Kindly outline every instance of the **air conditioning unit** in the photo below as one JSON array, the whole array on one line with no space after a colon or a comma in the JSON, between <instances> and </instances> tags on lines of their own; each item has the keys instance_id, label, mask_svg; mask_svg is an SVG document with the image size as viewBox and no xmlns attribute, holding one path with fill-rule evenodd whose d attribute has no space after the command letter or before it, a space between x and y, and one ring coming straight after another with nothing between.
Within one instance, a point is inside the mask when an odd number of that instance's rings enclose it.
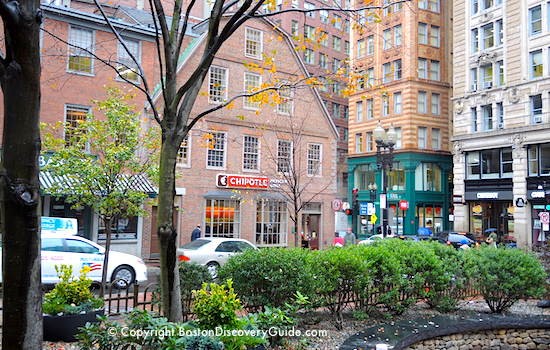
<instances>
[{"instance_id":1,"label":"air conditioning unit","mask_svg":"<svg viewBox=\"0 0 550 350\"><path fill-rule=\"evenodd\" d=\"M542 123L542 115L538 114L533 116L533 121L535 124Z\"/></svg>"}]
</instances>

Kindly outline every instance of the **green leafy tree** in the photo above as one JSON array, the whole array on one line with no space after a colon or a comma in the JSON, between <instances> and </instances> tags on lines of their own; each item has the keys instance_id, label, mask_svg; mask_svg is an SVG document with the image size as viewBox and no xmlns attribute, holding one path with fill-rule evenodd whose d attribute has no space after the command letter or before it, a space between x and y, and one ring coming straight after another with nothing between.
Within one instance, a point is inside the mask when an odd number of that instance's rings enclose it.
<instances>
[{"instance_id":1,"label":"green leafy tree","mask_svg":"<svg viewBox=\"0 0 550 350\"><path fill-rule=\"evenodd\" d=\"M88 114L87 119L75 125L64 125L60 123L44 126L44 148L54 152L45 168L63 180L56 183L46 191L51 195L57 197L63 197L76 208L88 206L93 208L103 222L106 236L105 245L106 250L103 264L101 296L107 277L107 269L113 224L119 219L146 214L143 205L148 196L135 185L146 174L155 179L157 175L157 149L155 141L159 139L150 133L144 135L141 131L139 118L129 103L131 97L114 88L108 88L105 101L94 101L97 108L105 117ZM65 130L65 137L59 137L59 129Z\"/></svg>"},{"instance_id":2,"label":"green leafy tree","mask_svg":"<svg viewBox=\"0 0 550 350\"><path fill-rule=\"evenodd\" d=\"M3 114L2 159L0 174L0 184L2 212L2 256L3 276L2 349L41 349L42 332L40 235L39 230L39 201L38 160L40 149L39 119L40 115L40 30L42 19L39 0L27 0L13 1L1 0L0 5L0 16L3 25L2 38L2 48L0 52L0 83L3 94Z\"/></svg>"}]
</instances>

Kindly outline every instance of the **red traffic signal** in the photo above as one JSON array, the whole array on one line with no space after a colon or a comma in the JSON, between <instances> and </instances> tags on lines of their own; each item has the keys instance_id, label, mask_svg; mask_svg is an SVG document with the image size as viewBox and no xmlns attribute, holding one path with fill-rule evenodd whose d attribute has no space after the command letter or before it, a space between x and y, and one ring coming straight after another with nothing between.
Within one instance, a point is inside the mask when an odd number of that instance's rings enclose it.
<instances>
[{"instance_id":1,"label":"red traffic signal","mask_svg":"<svg viewBox=\"0 0 550 350\"><path fill-rule=\"evenodd\" d=\"M351 215L353 214L353 210L351 209L345 209L344 211L346 215Z\"/></svg>"}]
</instances>

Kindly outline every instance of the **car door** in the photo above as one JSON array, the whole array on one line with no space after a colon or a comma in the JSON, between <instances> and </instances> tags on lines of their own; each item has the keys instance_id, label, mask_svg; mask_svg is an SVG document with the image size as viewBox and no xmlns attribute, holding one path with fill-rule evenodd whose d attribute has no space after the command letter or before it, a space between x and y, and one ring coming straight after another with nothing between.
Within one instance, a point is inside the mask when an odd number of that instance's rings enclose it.
<instances>
[{"instance_id":1,"label":"car door","mask_svg":"<svg viewBox=\"0 0 550 350\"><path fill-rule=\"evenodd\" d=\"M230 257L236 253L240 251L236 241L223 241L225 242L221 242L215 250L217 262L221 265L225 264Z\"/></svg>"},{"instance_id":2,"label":"car door","mask_svg":"<svg viewBox=\"0 0 550 350\"><path fill-rule=\"evenodd\" d=\"M65 246L67 258L73 267L73 276L79 276L80 272L84 266L88 266L91 269L87 276L95 281L101 281L104 254L102 254L98 248L84 241L74 238L65 238Z\"/></svg>"},{"instance_id":3,"label":"car door","mask_svg":"<svg viewBox=\"0 0 550 350\"><path fill-rule=\"evenodd\" d=\"M65 252L63 238L54 237L50 238L42 237L41 240L41 278L43 284L50 284L57 283L59 280L55 267L57 265L66 264L70 263L67 259Z\"/></svg>"}]
</instances>

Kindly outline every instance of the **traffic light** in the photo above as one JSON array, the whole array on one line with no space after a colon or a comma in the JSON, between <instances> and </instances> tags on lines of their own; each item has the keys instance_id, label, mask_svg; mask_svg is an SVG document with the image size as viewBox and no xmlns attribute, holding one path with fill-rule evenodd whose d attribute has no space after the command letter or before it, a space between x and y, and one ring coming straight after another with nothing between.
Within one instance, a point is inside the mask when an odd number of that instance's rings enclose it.
<instances>
[{"instance_id":1,"label":"traffic light","mask_svg":"<svg viewBox=\"0 0 550 350\"><path fill-rule=\"evenodd\" d=\"M357 207L358 205L358 188L353 188L352 191L352 203L354 207Z\"/></svg>"},{"instance_id":2,"label":"traffic light","mask_svg":"<svg viewBox=\"0 0 550 350\"><path fill-rule=\"evenodd\" d=\"M349 216L349 215L353 215L353 209L349 208L344 210L345 214Z\"/></svg>"}]
</instances>

